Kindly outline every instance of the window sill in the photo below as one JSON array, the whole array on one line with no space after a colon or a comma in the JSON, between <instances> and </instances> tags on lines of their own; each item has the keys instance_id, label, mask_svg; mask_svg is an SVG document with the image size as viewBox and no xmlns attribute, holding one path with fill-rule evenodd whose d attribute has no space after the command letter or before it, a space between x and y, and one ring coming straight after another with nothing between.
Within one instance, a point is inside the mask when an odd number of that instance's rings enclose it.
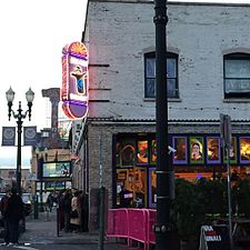
<instances>
[{"instance_id":1,"label":"window sill","mask_svg":"<svg viewBox=\"0 0 250 250\"><path fill-rule=\"evenodd\" d=\"M179 98L168 98L168 102L180 102L183 101ZM154 102L157 100L154 98L144 98L143 101L148 102Z\"/></svg>"},{"instance_id":2,"label":"window sill","mask_svg":"<svg viewBox=\"0 0 250 250\"><path fill-rule=\"evenodd\" d=\"M232 98L228 99L223 99L223 102L226 103L249 103L250 102L250 98L238 98L240 99L236 98Z\"/></svg>"}]
</instances>

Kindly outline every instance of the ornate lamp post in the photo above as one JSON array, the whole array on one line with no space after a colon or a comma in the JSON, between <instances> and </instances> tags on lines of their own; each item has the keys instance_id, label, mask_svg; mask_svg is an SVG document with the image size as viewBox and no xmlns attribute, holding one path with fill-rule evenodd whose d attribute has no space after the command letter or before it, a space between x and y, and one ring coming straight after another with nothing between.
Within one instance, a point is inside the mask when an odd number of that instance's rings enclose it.
<instances>
[{"instance_id":1,"label":"ornate lamp post","mask_svg":"<svg viewBox=\"0 0 250 250\"><path fill-rule=\"evenodd\" d=\"M17 149L16 174L17 188L20 195L22 191L21 188L21 138L22 128L23 118L24 120L28 114L29 120L30 122L31 118L31 111L32 103L34 99L34 92L33 92L30 87L29 89L26 93L26 97L28 108L24 113L21 107L21 103L19 100L19 107L16 113L12 110L13 101L15 96L15 92L13 91L11 87L10 88L6 93L6 97L8 105L8 114L9 120L10 122L11 114L17 121L17 132L18 136Z\"/></svg>"}]
</instances>

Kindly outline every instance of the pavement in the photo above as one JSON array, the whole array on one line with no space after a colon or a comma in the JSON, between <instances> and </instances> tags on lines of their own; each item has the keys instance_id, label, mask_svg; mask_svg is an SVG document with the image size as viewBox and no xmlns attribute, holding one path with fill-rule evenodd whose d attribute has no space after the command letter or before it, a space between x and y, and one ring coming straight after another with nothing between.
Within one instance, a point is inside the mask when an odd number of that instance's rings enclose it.
<instances>
[{"instance_id":1,"label":"pavement","mask_svg":"<svg viewBox=\"0 0 250 250\"><path fill-rule=\"evenodd\" d=\"M82 232L78 233L59 231L57 229L57 223L56 219L57 217L56 210L50 212L40 212L38 218L34 220L33 215L26 217L26 228L25 232L20 235L19 242L22 250L26 248L21 246L43 245L62 245L72 245L72 250L74 249L73 245L80 245L82 250L136 250L143 250L143 245L139 246L127 247L126 242L121 240L118 243L117 239L104 239L100 247L100 239L98 231L94 232ZM250 249L248 245L247 247L235 247L234 250L241 250ZM4 241L0 238L0 243ZM196 248L191 250L197 250ZM52 248L56 249L55 247Z\"/></svg>"},{"instance_id":2,"label":"pavement","mask_svg":"<svg viewBox=\"0 0 250 250\"><path fill-rule=\"evenodd\" d=\"M35 219L31 216L26 217L26 228L25 232L21 234L19 242L23 245L34 245L43 244L48 245L53 244L76 245L74 244L81 245L82 250L131 250L142 250L144 245L130 247L132 248L127 247L125 240L123 242L120 238L120 242L117 242L117 239L104 239L102 244L103 248L100 245L100 239L98 231L94 232L82 232L78 233L59 231L57 229L57 224L56 217L57 219L56 209L51 212L39 212L39 218ZM248 245L247 247L234 247L234 250L241 250L250 249ZM191 250L197 250L196 248Z\"/></svg>"},{"instance_id":3,"label":"pavement","mask_svg":"<svg viewBox=\"0 0 250 250\"><path fill-rule=\"evenodd\" d=\"M45 245L54 244L66 244L68 245L79 244L83 246L81 249L91 250L102 249L100 246L100 238L98 232L82 232L78 233L59 231L57 229L56 214L56 210L51 212L39 212L38 219L34 219L31 214L31 216L26 217L26 228L25 232L20 235L19 240L20 245L32 245L47 244ZM118 242L114 239L105 239L101 245L103 246L103 250L125 250L136 249L134 248L128 248L125 242ZM3 242L3 239L0 239L0 242Z\"/></svg>"}]
</instances>

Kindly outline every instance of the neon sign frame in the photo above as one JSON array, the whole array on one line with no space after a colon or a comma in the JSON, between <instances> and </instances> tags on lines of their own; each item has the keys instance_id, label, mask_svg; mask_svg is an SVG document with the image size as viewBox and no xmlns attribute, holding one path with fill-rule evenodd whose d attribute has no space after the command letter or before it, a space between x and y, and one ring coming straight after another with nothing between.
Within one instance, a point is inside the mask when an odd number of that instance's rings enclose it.
<instances>
[{"instance_id":1,"label":"neon sign frame","mask_svg":"<svg viewBox=\"0 0 250 250\"><path fill-rule=\"evenodd\" d=\"M62 51L62 80L61 99L63 103L62 108L64 112L67 117L73 120L82 119L87 116L89 107L89 92L88 61L89 61L87 49L83 43L79 42L74 42L69 45L65 46Z\"/></svg>"}]
</instances>

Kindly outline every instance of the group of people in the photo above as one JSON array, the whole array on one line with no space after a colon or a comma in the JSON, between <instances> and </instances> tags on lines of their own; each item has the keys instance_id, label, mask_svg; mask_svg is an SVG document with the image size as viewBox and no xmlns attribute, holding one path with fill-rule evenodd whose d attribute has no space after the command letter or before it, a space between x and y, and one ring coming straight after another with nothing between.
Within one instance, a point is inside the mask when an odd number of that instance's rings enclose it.
<instances>
[{"instance_id":1,"label":"group of people","mask_svg":"<svg viewBox=\"0 0 250 250\"><path fill-rule=\"evenodd\" d=\"M21 219L24 219L24 209L23 202L21 196L17 193L17 189L14 187L10 189L12 190L8 190L5 195L1 200L0 204L0 208L3 222L4 222L4 241L3 245L10 246L14 245L18 245L19 231L19 223Z\"/></svg>"},{"instance_id":2,"label":"group of people","mask_svg":"<svg viewBox=\"0 0 250 250\"><path fill-rule=\"evenodd\" d=\"M46 202L50 212L51 212L53 207L53 203L57 203L58 210L59 216L59 226L60 230L64 230L66 232L84 232L88 231L88 196L81 191L74 189L68 189L60 192L56 199L51 193L48 197ZM4 224L4 243L1 245L12 246L18 245L19 231L19 224L20 220L25 219L24 212L24 207L23 202L21 196L17 193L17 189L14 187L8 190L5 195L0 202L0 208L2 220Z\"/></svg>"},{"instance_id":3,"label":"group of people","mask_svg":"<svg viewBox=\"0 0 250 250\"><path fill-rule=\"evenodd\" d=\"M69 189L62 191L58 196L58 201L59 223L59 228L60 230L64 230L66 232L84 232L88 231L88 198L86 194L85 194L81 191L73 189L74 190Z\"/></svg>"}]
</instances>

